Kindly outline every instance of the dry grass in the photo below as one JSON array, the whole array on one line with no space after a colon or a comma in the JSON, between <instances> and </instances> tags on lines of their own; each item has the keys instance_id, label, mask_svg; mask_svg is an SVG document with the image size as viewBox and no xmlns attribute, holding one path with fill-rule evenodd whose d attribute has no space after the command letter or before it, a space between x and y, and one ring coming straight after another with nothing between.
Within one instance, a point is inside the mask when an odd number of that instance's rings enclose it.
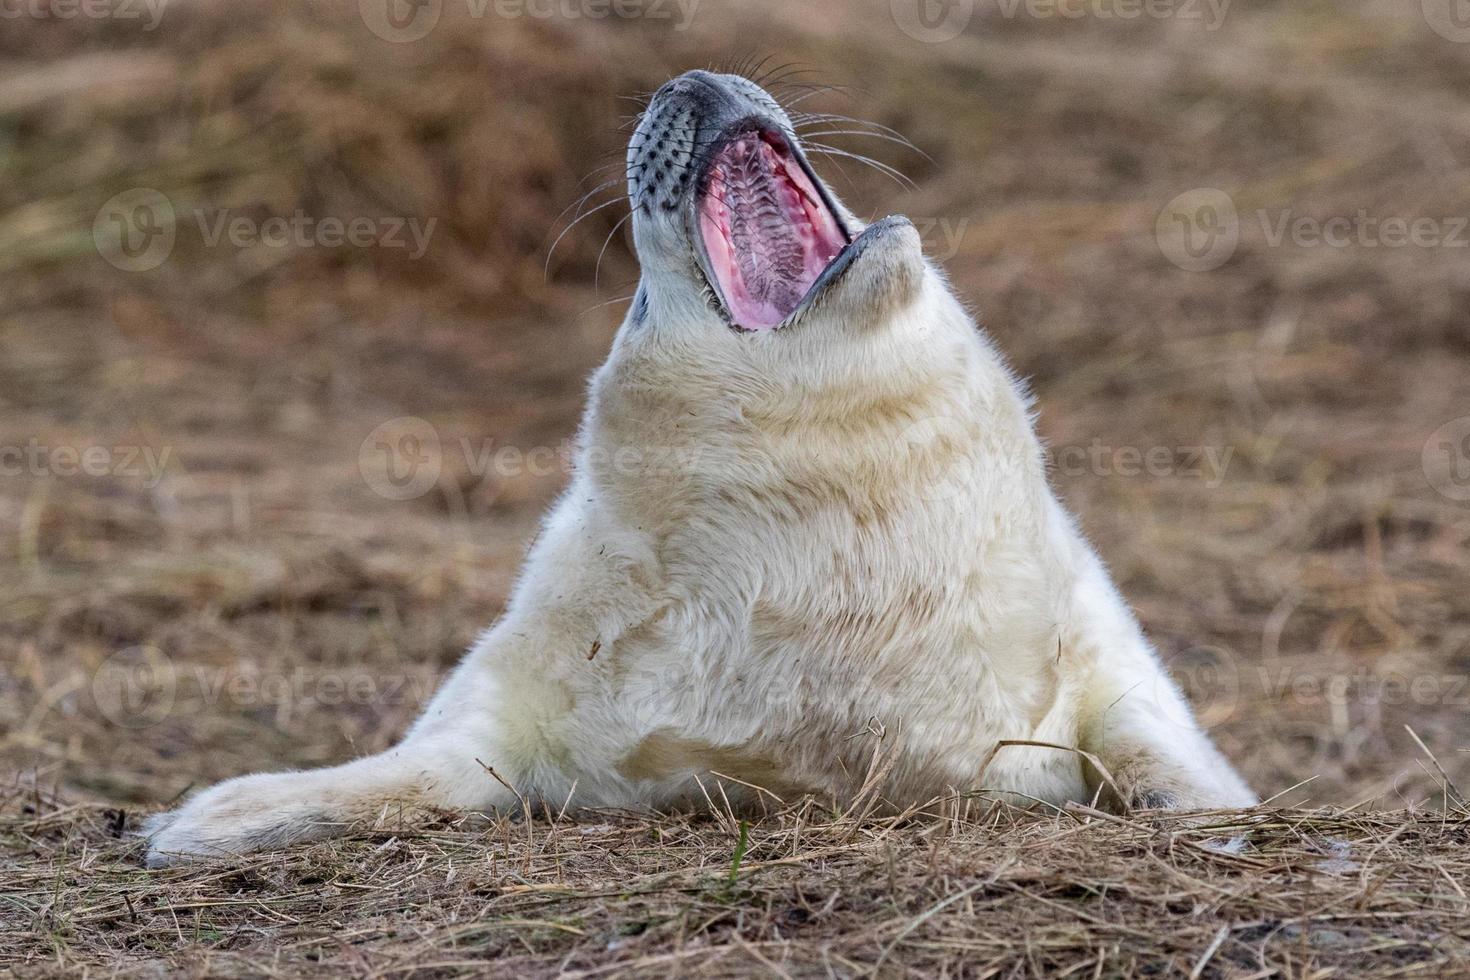
<instances>
[{"instance_id":1,"label":"dry grass","mask_svg":"<svg viewBox=\"0 0 1470 980\"><path fill-rule=\"evenodd\" d=\"M324 962L348 974L591 971L826 974L1119 975L1444 976L1467 972L1465 822L1451 786L1470 789L1470 505L1431 486L1420 457L1432 432L1470 412L1470 267L1465 249L1273 246L1256 216L1470 216L1470 121L1461 95L1470 49L1430 32L1416 5L1361 1L1237 5L1217 32L1176 21L1006 18L984 2L964 38L923 46L897 32L886 3L703 5L687 32L658 21L476 20L450 1L441 27L416 44L385 44L362 28L353 3L199 2L168 6L156 31L110 20L6 20L0 48L0 447L167 452L163 473L68 474L56 463L0 478L0 959L21 972L298 973ZM340 843L197 870L144 872L125 830L190 787L259 768L324 764L387 746L505 597L521 553L563 474L475 472L483 446L557 447L573 430L586 374L603 356L636 269L619 234L595 266L620 209L599 211L545 256L582 178L620 152L620 96L652 89L673 72L754 52L806 64L852 93L820 92L802 107L855 113L906 132L933 161L884 144L854 144L913 177L911 193L849 164L818 163L860 213L907 212L1039 399L1040 424L1058 457L1056 479L1224 749L1283 810L1190 825L1084 814L842 819L809 804L754 824L739 874L729 874L739 832L728 820L602 815L576 821L377 828ZM209 245L194 212L215 216L408 217L437 223L427 250ZM1240 249L1216 271L1190 274L1166 262L1154 238L1155 216L1181 191L1227 189L1242 214ZM174 253L156 270L129 274L100 259L90 229L106 199L140 185L167 194L181 218ZM405 414L431 421L441 437L443 474L431 492L406 502L376 496L359 468L359 450L378 424ZM152 659L167 665L170 697L118 713L107 678ZM1159 447L1174 464L1128 476L1126 455ZM1241 834L1238 854L1201 845Z\"/></svg>"},{"instance_id":2,"label":"dry grass","mask_svg":"<svg viewBox=\"0 0 1470 980\"><path fill-rule=\"evenodd\" d=\"M5 845L48 855L7 878L1 952L38 974L75 975L85 965L150 976L155 956L187 975L288 975L325 968L363 976L691 975L1240 976L1446 976L1470 969L1470 900L1465 893L1470 815L1295 811L1201 814L1189 823L1148 813L1121 819L1077 806L1051 817L996 809L979 816L957 800L889 819L856 819L805 803L746 826L731 819L587 812L574 822L501 820L486 827L387 825L335 842L203 868L151 873L138 870L139 843L118 840L119 812L37 798L29 814L0 822Z\"/></svg>"}]
</instances>

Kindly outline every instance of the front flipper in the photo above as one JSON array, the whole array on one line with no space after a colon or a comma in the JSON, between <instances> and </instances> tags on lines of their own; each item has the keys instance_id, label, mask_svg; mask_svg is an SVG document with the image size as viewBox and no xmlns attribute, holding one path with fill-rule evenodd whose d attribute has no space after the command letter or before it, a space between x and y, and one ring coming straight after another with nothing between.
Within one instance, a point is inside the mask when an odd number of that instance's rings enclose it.
<instances>
[{"instance_id":1,"label":"front flipper","mask_svg":"<svg viewBox=\"0 0 1470 980\"><path fill-rule=\"evenodd\" d=\"M175 810L150 817L142 829L149 842L147 865L153 868L214 857L226 857L339 835L354 827L373 826L385 820L418 819L442 810L472 810L486 812L515 803L515 796L474 759L461 754L466 748L436 737L414 738L384 753L326 769L297 772L260 773L229 780L193 796Z\"/></svg>"}]
</instances>

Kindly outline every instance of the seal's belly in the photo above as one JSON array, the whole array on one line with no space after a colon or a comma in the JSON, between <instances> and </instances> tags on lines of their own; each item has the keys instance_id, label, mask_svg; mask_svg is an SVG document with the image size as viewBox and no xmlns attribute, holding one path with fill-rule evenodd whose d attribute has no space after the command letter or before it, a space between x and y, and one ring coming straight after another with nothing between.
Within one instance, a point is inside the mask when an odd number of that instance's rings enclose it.
<instances>
[{"instance_id":1,"label":"seal's belly","mask_svg":"<svg viewBox=\"0 0 1470 980\"><path fill-rule=\"evenodd\" d=\"M976 623L957 618L941 596L916 595L906 602L807 605L756 602L744 619L678 612L598 653L606 674L576 697L579 710L561 744L601 747L576 759L566 775L606 802L704 803L705 777L728 781L722 790L731 800L769 795L787 800L804 793L849 800L868 788L894 803L920 802L951 793L991 788L1052 801L1085 797L1080 770L1072 758L1049 758L1024 766L1011 748L1003 765L988 768L1000 739L1037 739L1045 720L1064 710L1053 656L1055 628L1039 614L981 638Z\"/></svg>"}]
</instances>

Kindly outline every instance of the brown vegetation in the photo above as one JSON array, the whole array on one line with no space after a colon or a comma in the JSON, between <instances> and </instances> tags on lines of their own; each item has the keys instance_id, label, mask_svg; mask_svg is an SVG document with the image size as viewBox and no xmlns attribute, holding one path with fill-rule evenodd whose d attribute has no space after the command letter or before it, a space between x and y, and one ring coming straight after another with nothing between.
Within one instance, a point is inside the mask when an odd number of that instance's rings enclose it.
<instances>
[{"instance_id":1,"label":"brown vegetation","mask_svg":"<svg viewBox=\"0 0 1470 980\"><path fill-rule=\"evenodd\" d=\"M196 974L585 974L1444 976L1470 971L1466 812L1454 784L1470 789L1470 509L1456 421L1470 415L1470 252L1456 220L1470 214L1470 120L1463 97L1470 47L1433 30L1416 2L1265 3L1228 8L1219 29L1181 17L1059 17L981 1L965 35L932 45L903 34L886 2L699 4L684 31L674 3L667 18L506 17L445 0L439 25L421 40L391 44L365 28L359 4L198 1L165 6L156 27L117 18L8 18L0 43L0 447L23 464L0 478L0 964L28 974L181 970ZM808 109L856 114L902 131L929 155L847 136L832 139L905 171L912 191L841 157L817 163L860 214L908 213L1035 395L1059 484L1226 751L1279 809L1180 823L1152 815L982 813L951 800L900 820L833 813L807 800L742 830L729 819L599 814L553 821L372 827L345 841L197 869L144 872L128 830L190 787L262 767L319 765L385 747L504 600L523 548L563 476L554 464L482 466L495 449L560 448L638 275L613 205L577 225L546 259L569 205L617 171L630 100L678 71L751 55L810 68L784 88ZM1238 210L1239 247L1212 271L1182 270L1159 245L1155 219L1177 195L1200 187L1225 190ZM139 187L162 193L176 216L174 248L156 267L132 272L106 260L106 202ZM375 491L370 434L405 415L433 426L440 476L423 495L396 501ZM1441 244L1385 245L1381 226L1336 247L1279 224L1280 220L1432 219ZM221 216L260 223L299 214L316 224L303 244L210 238ZM371 220L377 245L324 245L325 218ZM421 254L380 240L392 219L432 228ZM153 700L127 701L114 682L151 676Z\"/></svg>"}]
</instances>

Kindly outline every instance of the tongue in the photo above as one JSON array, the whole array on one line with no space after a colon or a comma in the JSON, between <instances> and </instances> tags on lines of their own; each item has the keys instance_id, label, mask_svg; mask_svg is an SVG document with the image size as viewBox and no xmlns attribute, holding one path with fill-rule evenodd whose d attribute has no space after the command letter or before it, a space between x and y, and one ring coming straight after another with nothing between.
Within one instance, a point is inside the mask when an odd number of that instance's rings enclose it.
<instances>
[{"instance_id":1,"label":"tongue","mask_svg":"<svg viewBox=\"0 0 1470 980\"><path fill-rule=\"evenodd\" d=\"M807 175L795 161L756 133L731 140L712 161L708 185L700 205L700 228L710 263L729 311L738 326L751 330L772 329L793 313L815 280L846 244L844 234Z\"/></svg>"}]
</instances>

